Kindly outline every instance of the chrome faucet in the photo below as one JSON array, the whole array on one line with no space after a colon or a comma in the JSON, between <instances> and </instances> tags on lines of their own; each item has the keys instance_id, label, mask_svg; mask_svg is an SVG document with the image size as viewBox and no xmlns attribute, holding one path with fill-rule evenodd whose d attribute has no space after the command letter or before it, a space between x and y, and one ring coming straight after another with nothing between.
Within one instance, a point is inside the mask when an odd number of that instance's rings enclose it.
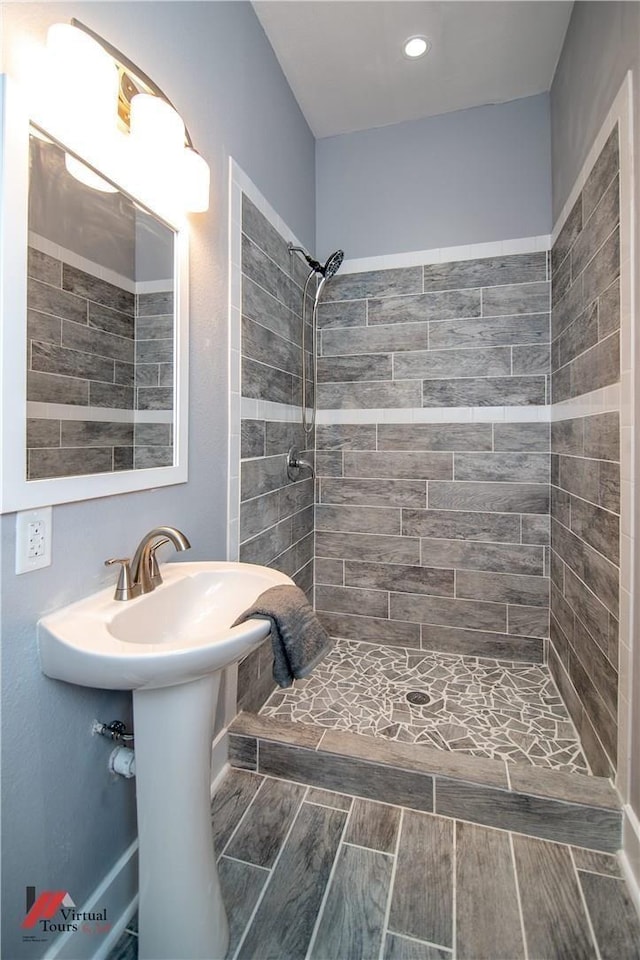
<instances>
[{"instance_id":1,"label":"chrome faucet","mask_svg":"<svg viewBox=\"0 0 640 960\"><path fill-rule=\"evenodd\" d=\"M156 556L157 549L170 541L178 552L189 549L191 545L187 537L174 527L161 526L153 529L143 537L137 547L132 560L128 558L113 558L105 561L105 565L122 564L114 596L115 600L126 601L151 592L163 582Z\"/></svg>"}]
</instances>

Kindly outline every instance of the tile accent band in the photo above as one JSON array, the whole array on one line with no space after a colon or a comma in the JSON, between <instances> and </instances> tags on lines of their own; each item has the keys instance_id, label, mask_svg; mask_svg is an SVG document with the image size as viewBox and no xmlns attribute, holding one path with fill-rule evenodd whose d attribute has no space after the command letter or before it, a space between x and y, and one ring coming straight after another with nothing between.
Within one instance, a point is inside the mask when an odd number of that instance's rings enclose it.
<instances>
[{"instance_id":1,"label":"tile accent band","mask_svg":"<svg viewBox=\"0 0 640 960\"><path fill-rule=\"evenodd\" d=\"M346 259L340 269L341 274L346 274L427 264L446 263L452 261L461 261L516 254L532 253L549 250L551 244L549 234L501 241L493 241L468 245L461 245L417 251L413 251L362 258Z\"/></svg>"},{"instance_id":2,"label":"tile accent band","mask_svg":"<svg viewBox=\"0 0 640 960\"><path fill-rule=\"evenodd\" d=\"M167 410L148 410L150 411L111 408L87 407L70 404L60 404L35 401L27 401L27 418L34 419L77 420L96 422L168 423L173 424L173 411Z\"/></svg>"},{"instance_id":3,"label":"tile accent band","mask_svg":"<svg viewBox=\"0 0 640 960\"><path fill-rule=\"evenodd\" d=\"M346 423L418 423L491 422L497 421L512 422L552 422L619 410L620 384L614 384L553 405L486 407L420 408L348 408L318 410L316 422L320 425ZM269 419L289 419L289 417L274 415L277 411L270 411ZM245 397L243 399L243 416L257 416L257 414L244 414ZM247 401L255 404L260 401ZM279 407L286 406L272 404Z\"/></svg>"}]
</instances>

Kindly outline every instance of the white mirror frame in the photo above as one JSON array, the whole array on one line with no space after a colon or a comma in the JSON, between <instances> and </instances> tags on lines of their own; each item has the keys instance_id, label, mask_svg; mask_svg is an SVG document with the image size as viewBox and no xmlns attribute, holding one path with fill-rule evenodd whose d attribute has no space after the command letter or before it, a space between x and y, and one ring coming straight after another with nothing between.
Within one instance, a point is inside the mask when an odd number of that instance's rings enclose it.
<instances>
[{"instance_id":1,"label":"white mirror frame","mask_svg":"<svg viewBox=\"0 0 640 960\"><path fill-rule=\"evenodd\" d=\"M2 410L0 416L0 513L101 497L186 482L188 475L188 230L187 223L171 223L164 214L151 211L176 231L174 274L176 280L174 337L175 363L174 390L174 464L171 466L27 481L25 466L26 437L27 305L28 181L29 159L29 116L16 82L6 75L0 75L0 128L2 149L0 155L0 357Z\"/></svg>"}]
</instances>

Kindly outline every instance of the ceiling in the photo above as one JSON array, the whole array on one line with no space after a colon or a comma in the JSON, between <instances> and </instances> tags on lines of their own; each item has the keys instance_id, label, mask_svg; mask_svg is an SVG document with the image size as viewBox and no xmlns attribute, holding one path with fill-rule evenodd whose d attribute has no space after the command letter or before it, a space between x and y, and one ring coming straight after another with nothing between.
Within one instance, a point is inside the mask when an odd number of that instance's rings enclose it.
<instances>
[{"instance_id":1,"label":"ceiling","mask_svg":"<svg viewBox=\"0 0 640 960\"><path fill-rule=\"evenodd\" d=\"M558 61L573 4L559 0L532 2L525 0L498 2L427 2L399 0L254 0L253 5L312 132L319 138L431 116L485 104L518 99L549 90ZM430 54L418 60L411 61L402 54L403 41L415 34L428 37L432 43Z\"/></svg>"}]
</instances>

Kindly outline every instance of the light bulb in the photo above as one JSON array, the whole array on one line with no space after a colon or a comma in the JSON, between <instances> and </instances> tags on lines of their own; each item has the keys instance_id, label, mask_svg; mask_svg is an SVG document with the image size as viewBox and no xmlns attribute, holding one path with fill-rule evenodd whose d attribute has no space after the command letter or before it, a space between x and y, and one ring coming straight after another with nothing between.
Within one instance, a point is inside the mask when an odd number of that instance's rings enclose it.
<instances>
[{"instance_id":1,"label":"light bulb","mask_svg":"<svg viewBox=\"0 0 640 960\"><path fill-rule=\"evenodd\" d=\"M47 36L47 51L50 79L54 87L54 94L58 101L56 109L59 123L64 127L74 128L74 132L84 131L85 136L113 129L117 121L118 73L115 62L100 44L81 30L68 24L57 23L49 28Z\"/></svg>"},{"instance_id":2,"label":"light bulb","mask_svg":"<svg viewBox=\"0 0 640 960\"><path fill-rule=\"evenodd\" d=\"M138 196L156 209L168 210L181 209L180 198L182 180L185 133L184 122L172 106L163 98L149 94L138 94L131 100L130 133L129 138L132 168L136 170L136 177L140 185Z\"/></svg>"},{"instance_id":3,"label":"light bulb","mask_svg":"<svg viewBox=\"0 0 640 960\"><path fill-rule=\"evenodd\" d=\"M132 98L130 123L131 135L143 149L160 151L164 154L179 154L184 146L185 134L184 122L172 106L160 97L149 94L137 94Z\"/></svg>"},{"instance_id":4,"label":"light bulb","mask_svg":"<svg viewBox=\"0 0 640 960\"><path fill-rule=\"evenodd\" d=\"M431 44L429 40L422 36L414 36L405 41L403 47L403 51L406 57L413 59L419 58L425 54L430 50Z\"/></svg>"}]
</instances>

